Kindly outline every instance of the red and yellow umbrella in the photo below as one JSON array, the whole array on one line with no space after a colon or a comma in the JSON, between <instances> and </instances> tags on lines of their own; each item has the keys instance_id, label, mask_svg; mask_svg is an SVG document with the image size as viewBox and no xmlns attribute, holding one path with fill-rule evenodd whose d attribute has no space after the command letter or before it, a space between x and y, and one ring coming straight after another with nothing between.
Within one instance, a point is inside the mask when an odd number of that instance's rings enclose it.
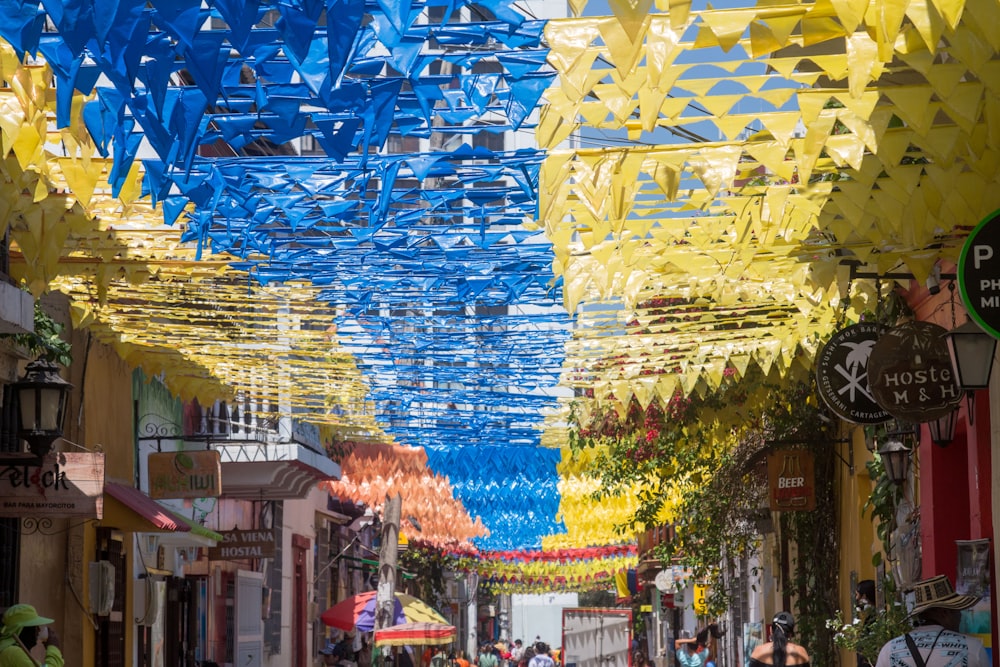
<instances>
[{"instance_id":1,"label":"red and yellow umbrella","mask_svg":"<svg viewBox=\"0 0 1000 667\"><path fill-rule=\"evenodd\" d=\"M456 627L449 625L430 622L409 622L374 631L374 642L376 646L431 645L448 644L456 639Z\"/></svg>"},{"instance_id":2,"label":"red and yellow umbrella","mask_svg":"<svg viewBox=\"0 0 1000 667\"><path fill-rule=\"evenodd\" d=\"M366 632L374 629L376 613L376 591L369 591L348 597L323 612L320 617L324 624L347 631L358 630ZM395 625L417 622L428 622L445 625L447 621L441 614L419 599L404 593L396 593L393 620Z\"/></svg>"}]
</instances>

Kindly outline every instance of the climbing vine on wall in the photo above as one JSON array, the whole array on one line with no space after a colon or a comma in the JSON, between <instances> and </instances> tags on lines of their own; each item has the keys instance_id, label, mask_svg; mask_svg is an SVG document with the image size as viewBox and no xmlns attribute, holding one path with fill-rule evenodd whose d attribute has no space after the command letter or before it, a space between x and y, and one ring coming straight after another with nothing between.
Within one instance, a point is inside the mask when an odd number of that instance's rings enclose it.
<instances>
[{"instance_id":1,"label":"climbing vine on wall","mask_svg":"<svg viewBox=\"0 0 1000 667\"><path fill-rule=\"evenodd\" d=\"M30 333L18 334L0 334L0 338L9 338L16 344L26 349L32 356L40 358L66 366L72 364L71 347L70 343L61 337L65 327L50 317L43 309L40 301L35 301L34 308L34 331Z\"/></svg>"},{"instance_id":2,"label":"climbing vine on wall","mask_svg":"<svg viewBox=\"0 0 1000 667\"><path fill-rule=\"evenodd\" d=\"M407 549L398 555L398 568L402 570L405 585L412 594L439 610L440 604L445 601L447 589L447 574L457 569L457 558L426 543L411 541Z\"/></svg>"},{"instance_id":3,"label":"climbing vine on wall","mask_svg":"<svg viewBox=\"0 0 1000 667\"><path fill-rule=\"evenodd\" d=\"M594 414L586 424L577 423L570 440L575 448L593 447L597 452L592 472L601 482L597 498L632 492L639 487L639 507L624 530L633 531L663 523L673 524L673 537L658 548L657 558L687 567L694 579L709 584L709 616L728 609L736 593L731 586L744 586L747 582L726 580L724 572L760 547L763 522L771 514L761 509L766 497L766 456L776 442L795 440L817 444L819 458L831 456L833 438L811 381L780 385L759 374L752 374L701 397L674 399L666 408L652 405L644 410L633 404L621 418L613 410ZM807 529L810 520L821 526L832 519L833 503L819 500L828 516L802 521L801 537L816 542L819 538ZM836 576L836 549L825 550L832 562L819 559L826 572ZM814 622L823 626L829 616L825 613ZM800 576L818 579L818 572L809 572Z\"/></svg>"},{"instance_id":4,"label":"climbing vine on wall","mask_svg":"<svg viewBox=\"0 0 1000 667\"><path fill-rule=\"evenodd\" d=\"M795 544L797 556L789 564L788 592L794 597L797 642L809 647L813 667L831 667L834 663L834 630L828 627L827 620L835 614L838 607L838 563L839 551L834 482L836 475L835 466L843 464L835 457L832 443L818 440L805 446L813 453L816 507L813 511L785 512L781 514L780 526L782 539Z\"/></svg>"}]
</instances>

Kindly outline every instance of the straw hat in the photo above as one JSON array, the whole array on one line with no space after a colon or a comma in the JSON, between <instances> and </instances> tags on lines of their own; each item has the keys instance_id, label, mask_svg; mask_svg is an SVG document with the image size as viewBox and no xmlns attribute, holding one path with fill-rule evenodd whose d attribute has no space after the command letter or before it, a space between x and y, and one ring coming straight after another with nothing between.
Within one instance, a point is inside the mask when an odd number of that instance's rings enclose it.
<instances>
[{"instance_id":1,"label":"straw hat","mask_svg":"<svg viewBox=\"0 0 1000 667\"><path fill-rule=\"evenodd\" d=\"M956 610L961 610L971 607L980 599L976 596L968 595L960 595L955 592L949 579L944 575L939 575L928 579L916 582L913 589L914 605L910 612L910 616L915 616L931 608L940 608Z\"/></svg>"}]
</instances>

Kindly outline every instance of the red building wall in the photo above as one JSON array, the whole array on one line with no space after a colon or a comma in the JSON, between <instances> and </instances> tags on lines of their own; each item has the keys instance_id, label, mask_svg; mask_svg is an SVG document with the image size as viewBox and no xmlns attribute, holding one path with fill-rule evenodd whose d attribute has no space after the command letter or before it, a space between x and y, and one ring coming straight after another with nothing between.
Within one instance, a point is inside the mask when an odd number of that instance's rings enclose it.
<instances>
[{"instance_id":1,"label":"red building wall","mask_svg":"<svg viewBox=\"0 0 1000 667\"><path fill-rule=\"evenodd\" d=\"M921 525L922 578L945 574L954 584L958 575L957 540L989 539L993 541L989 392L982 390L975 393L971 425L968 401L962 402L954 440L946 446L933 444L926 425L922 425L916 474ZM954 295L948 288L947 281L943 280L940 294L930 295L924 287L914 282L904 296L918 320L934 322L949 330L966 321L966 314L956 289ZM992 637L998 637L997 604L998 592L994 581L992 593ZM993 650L993 666L1000 665L1000 652Z\"/></svg>"}]
</instances>

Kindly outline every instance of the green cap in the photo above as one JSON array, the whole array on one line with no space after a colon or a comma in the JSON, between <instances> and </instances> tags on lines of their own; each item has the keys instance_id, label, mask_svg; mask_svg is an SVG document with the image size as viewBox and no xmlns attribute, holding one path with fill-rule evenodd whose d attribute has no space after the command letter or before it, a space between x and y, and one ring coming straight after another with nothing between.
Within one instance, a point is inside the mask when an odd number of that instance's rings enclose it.
<instances>
[{"instance_id":1,"label":"green cap","mask_svg":"<svg viewBox=\"0 0 1000 667\"><path fill-rule=\"evenodd\" d=\"M26 604L18 604L10 607L3 613L3 624L5 628L18 631L23 628L28 627L40 626L54 623L53 619L41 617L33 606Z\"/></svg>"}]
</instances>

